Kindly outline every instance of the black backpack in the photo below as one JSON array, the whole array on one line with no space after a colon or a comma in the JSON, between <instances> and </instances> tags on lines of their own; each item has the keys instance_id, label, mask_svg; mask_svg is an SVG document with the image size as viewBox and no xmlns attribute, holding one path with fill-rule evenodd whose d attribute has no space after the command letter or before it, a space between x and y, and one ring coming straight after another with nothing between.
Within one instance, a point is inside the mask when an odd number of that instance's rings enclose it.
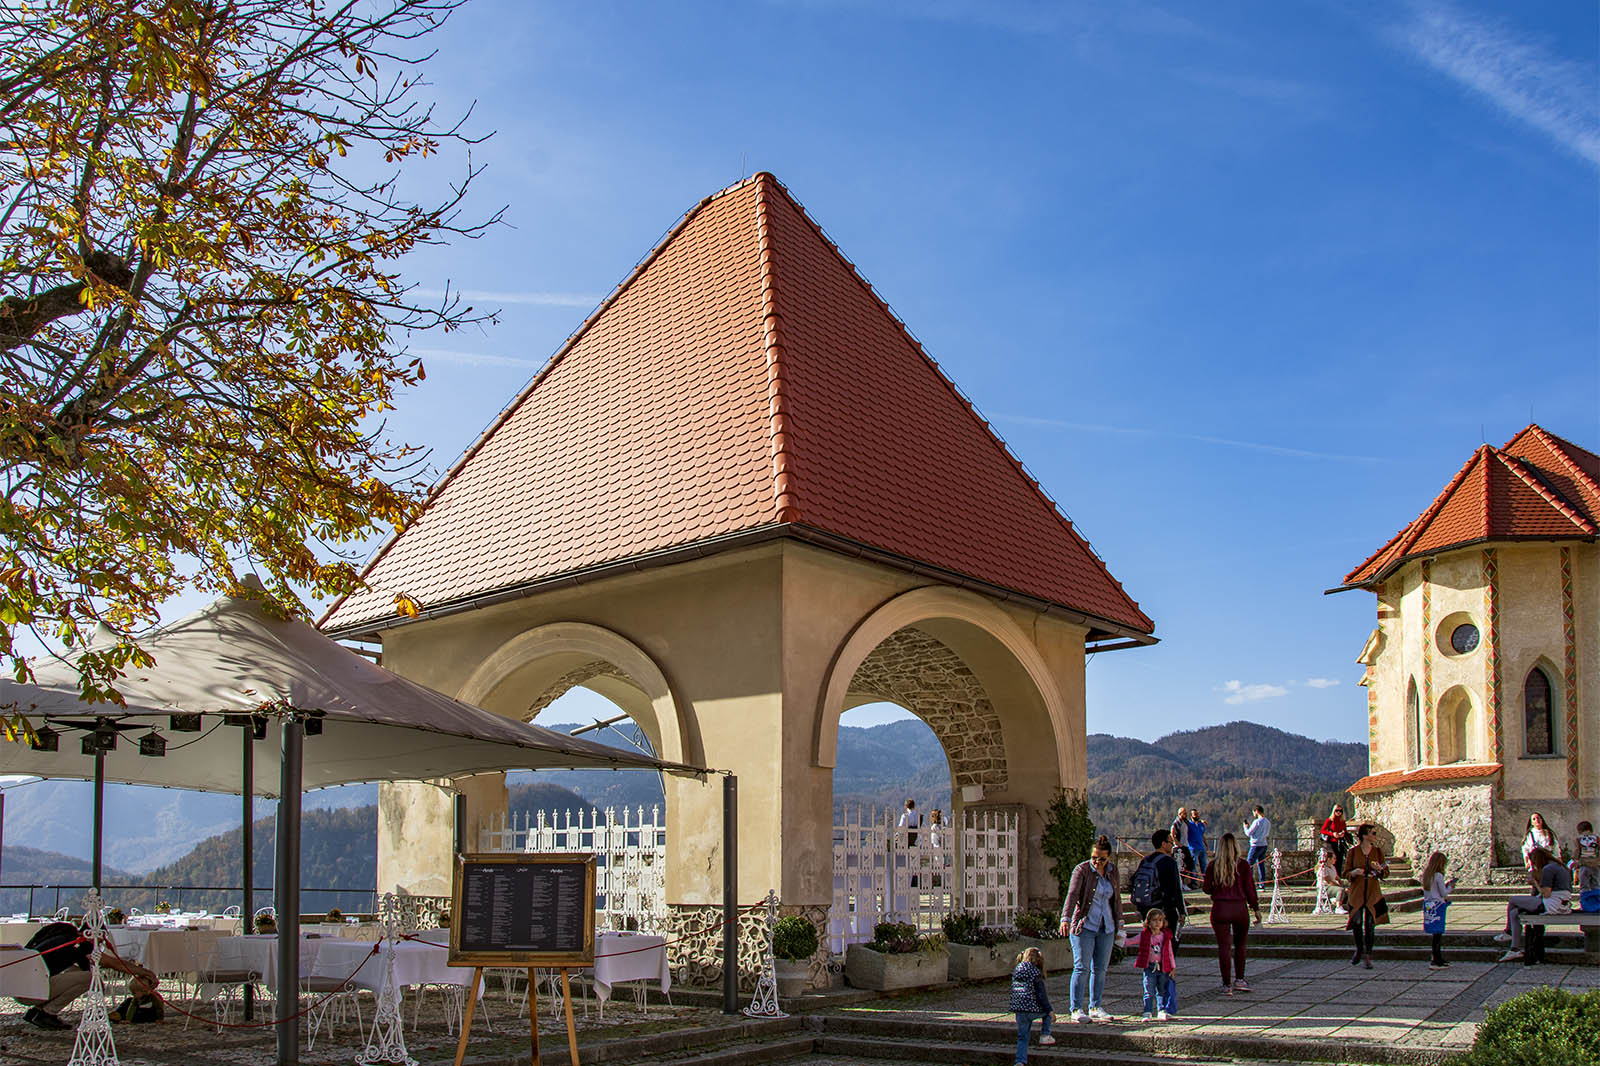
<instances>
[{"instance_id":1,"label":"black backpack","mask_svg":"<svg viewBox=\"0 0 1600 1066\"><path fill-rule=\"evenodd\" d=\"M1156 862L1164 853L1157 851L1144 857L1135 871L1130 886L1130 900L1142 916L1151 909L1156 908L1161 903L1161 887Z\"/></svg>"}]
</instances>

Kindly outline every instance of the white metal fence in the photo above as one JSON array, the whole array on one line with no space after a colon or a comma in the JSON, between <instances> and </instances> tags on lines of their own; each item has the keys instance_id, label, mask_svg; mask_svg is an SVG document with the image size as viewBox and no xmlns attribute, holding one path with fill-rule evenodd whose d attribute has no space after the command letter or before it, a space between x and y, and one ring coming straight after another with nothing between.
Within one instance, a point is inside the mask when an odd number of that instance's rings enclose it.
<instances>
[{"instance_id":1,"label":"white metal fence","mask_svg":"<svg viewBox=\"0 0 1600 1066\"><path fill-rule=\"evenodd\" d=\"M937 931L944 916L958 909L977 913L986 925L1010 926L1018 910L1019 811L1003 807L964 810L961 830L924 824L915 830L897 826L899 810L857 807L837 812L833 837L833 897L827 933L830 950L841 954L848 944L870 941L875 924L885 921L908 922L923 931Z\"/></svg>"},{"instance_id":2,"label":"white metal fence","mask_svg":"<svg viewBox=\"0 0 1600 1066\"><path fill-rule=\"evenodd\" d=\"M517 816L495 815L479 832L479 849L486 852L552 852L595 853L597 857L596 891L597 924L602 928L663 930L667 915L665 880L667 833L660 807L615 810L609 807L602 812L596 809L520 812Z\"/></svg>"}]
</instances>

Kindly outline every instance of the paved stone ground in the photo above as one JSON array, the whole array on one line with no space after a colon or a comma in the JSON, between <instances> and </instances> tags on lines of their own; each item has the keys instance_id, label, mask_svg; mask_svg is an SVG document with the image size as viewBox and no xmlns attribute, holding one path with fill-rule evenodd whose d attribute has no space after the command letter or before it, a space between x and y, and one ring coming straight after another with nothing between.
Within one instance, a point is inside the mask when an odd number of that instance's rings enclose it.
<instances>
[{"instance_id":1,"label":"paved stone ground","mask_svg":"<svg viewBox=\"0 0 1600 1066\"><path fill-rule=\"evenodd\" d=\"M1467 1047L1485 1010L1534 987L1545 984L1577 990L1600 987L1600 966L1458 963L1435 973L1423 962L1378 962L1371 972L1338 960L1251 959L1251 994L1222 995L1214 953L1195 948L1180 953L1179 1016L1166 1023L1140 1024L1140 975L1127 963L1109 973L1105 1006L1118 1017L1116 1028L1178 1035L1259 1036L1287 1040L1455 1049ZM179 1018L160 1025L116 1028L122 1062L135 1066L268 1066L275 1052L270 1030L218 1032L197 1022L187 1031ZM1004 1048L1014 1039L1014 1019L1006 1011L1007 985L998 982L882 999L828 1009L839 1014L893 1019L906 1024L909 1037L918 1021L965 1021L993 1027L995 1046ZM593 1011L578 1018L581 1039L587 1042L695 1027L735 1024L713 1006L653 1005L644 1012L624 998L609 1005L604 1021ZM22 1066L60 1066L69 1058L73 1033L43 1033L22 1023L20 1006L0 1000L0 1062ZM488 1000L493 1031L478 1021L473 1030L472 1057L526 1055L526 1029L517 1010L495 991ZM436 995L424 1009L420 1027L411 1029L411 1002L406 1005L408 1047L426 1064L450 1062L455 1045ZM361 1042L353 1024L345 1023L332 1041L324 1037L301 1057L304 1063L351 1063ZM1452 907L1451 926L1456 931L1499 930L1505 907L1488 901ZM541 1040L548 1049L565 1045L562 1024L546 1010L541 1019ZM1047 979L1052 998L1063 1018L1067 1010L1069 973L1054 973ZM817 1056L799 1061L812 1066L867 1065L863 1059ZM1295 926L1337 927L1341 919L1296 917ZM1421 916L1400 913L1391 928L1417 927ZM370 1025L373 1003L366 995L362 1011ZM1077 1026L1060 1024L1069 1035Z\"/></svg>"}]
</instances>

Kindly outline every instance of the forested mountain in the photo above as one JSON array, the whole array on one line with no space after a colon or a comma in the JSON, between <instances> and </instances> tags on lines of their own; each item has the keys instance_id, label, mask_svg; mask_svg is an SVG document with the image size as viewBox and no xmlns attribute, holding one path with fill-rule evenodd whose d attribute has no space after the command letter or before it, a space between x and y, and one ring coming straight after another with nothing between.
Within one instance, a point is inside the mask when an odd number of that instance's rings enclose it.
<instances>
[{"instance_id":1,"label":"forested mountain","mask_svg":"<svg viewBox=\"0 0 1600 1066\"><path fill-rule=\"evenodd\" d=\"M59 885L85 885L91 881L91 862L56 852L23 846L12 846L7 844L0 867L0 882L8 884ZM18 913L29 909L29 892L25 889L0 890L0 914ZM35 913L56 910L56 892L34 892L32 909ZM102 874L103 882L135 881L136 875L105 865ZM82 895L82 889L60 892L60 905L76 906Z\"/></svg>"}]
</instances>

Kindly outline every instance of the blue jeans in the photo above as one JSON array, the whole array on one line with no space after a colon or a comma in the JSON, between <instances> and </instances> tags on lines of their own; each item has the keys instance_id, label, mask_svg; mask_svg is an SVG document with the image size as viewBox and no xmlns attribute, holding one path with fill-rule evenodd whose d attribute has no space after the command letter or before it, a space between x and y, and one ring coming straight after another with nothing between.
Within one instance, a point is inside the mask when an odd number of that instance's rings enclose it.
<instances>
[{"instance_id":1,"label":"blue jeans","mask_svg":"<svg viewBox=\"0 0 1600 1066\"><path fill-rule=\"evenodd\" d=\"M1143 969L1143 1013L1152 1014L1159 1010L1172 1014L1177 1013L1177 993L1175 981L1170 975L1163 973L1158 967L1151 965Z\"/></svg>"},{"instance_id":2,"label":"blue jeans","mask_svg":"<svg viewBox=\"0 0 1600 1066\"><path fill-rule=\"evenodd\" d=\"M1107 929L1100 932L1086 932L1070 936L1074 960L1070 986L1070 1009L1074 1012L1101 1007L1105 976L1115 938L1113 930Z\"/></svg>"},{"instance_id":3,"label":"blue jeans","mask_svg":"<svg viewBox=\"0 0 1600 1066\"><path fill-rule=\"evenodd\" d=\"M1203 879L1206 870L1208 854L1204 846L1197 848L1191 848L1195 862L1195 872L1196 880L1189 887L1199 888L1199 879Z\"/></svg>"},{"instance_id":4,"label":"blue jeans","mask_svg":"<svg viewBox=\"0 0 1600 1066\"><path fill-rule=\"evenodd\" d=\"M1247 860L1255 875L1258 886L1264 882L1264 861L1270 851L1266 845L1253 845L1248 849Z\"/></svg>"},{"instance_id":5,"label":"blue jeans","mask_svg":"<svg viewBox=\"0 0 1600 1066\"><path fill-rule=\"evenodd\" d=\"M1018 1037L1016 1057L1014 1063L1026 1063L1032 1025L1035 1020L1042 1020L1042 1026L1041 1035L1049 1035L1051 1031L1051 1021L1049 1013L1029 1013L1017 1012L1016 1016Z\"/></svg>"}]
</instances>

